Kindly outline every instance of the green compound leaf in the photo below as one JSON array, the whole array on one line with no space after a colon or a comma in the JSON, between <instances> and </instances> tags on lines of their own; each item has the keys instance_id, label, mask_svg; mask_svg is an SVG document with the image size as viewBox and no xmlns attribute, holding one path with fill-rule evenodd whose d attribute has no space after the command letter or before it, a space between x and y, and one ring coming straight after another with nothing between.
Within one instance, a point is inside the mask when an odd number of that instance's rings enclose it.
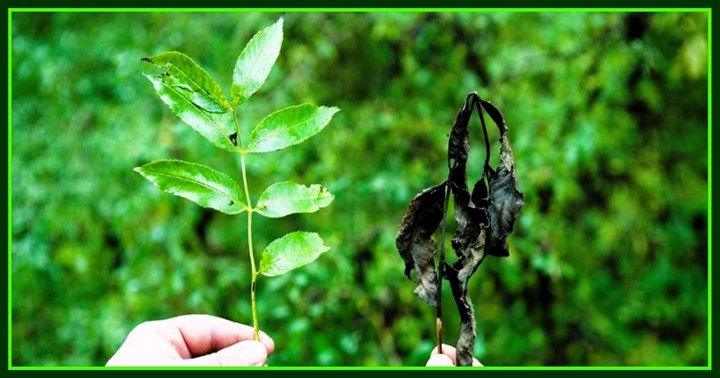
<instances>
[{"instance_id":1,"label":"green compound leaf","mask_svg":"<svg viewBox=\"0 0 720 378\"><path fill-rule=\"evenodd\" d=\"M270 243L262 254L259 267L259 273L268 276L276 276L284 274L292 270L305 265L315 260L323 253L327 252L330 248L324 245L323 241L317 233L305 232L298 231L286 235Z\"/></svg>"},{"instance_id":2,"label":"green compound leaf","mask_svg":"<svg viewBox=\"0 0 720 378\"><path fill-rule=\"evenodd\" d=\"M211 77L211 76L190 58L182 53L174 51L168 51L152 57L143 58L143 60L165 70L169 74L166 81L173 87L177 88L180 93L194 104L199 107L209 112L220 113L228 112L233 110L220 87Z\"/></svg>"},{"instance_id":3,"label":"green compound leaf","mask_svg":"<svg viewBox=\"0 0 720 378\"><path fill-rule=\"evenodd\" d=\"M133 169L154 184L160 189L168 193L185 198L201 206L214 209L227 214L237 214L243 212L246 208L246 204L241 200L242 194L240 187L234 180L225 174L203 165L177 160L158 160Z\"/></svg>"},{"instance_id":4,"label":"green compound leaf","mask_svg":"<svg viewBox=\"0 0 720 378\"><path fill-rule=\"evenodd\" d=\"M320 132L330 121L335 113L340 110L335 107L319 107L309 104L303 104L286 108L275 112L267 116L255 127L250 136L246 152L255 153L269 152L283 149L300 143Z\"/></svg>"},{"instance_id":5,"label":"green compound leaf","mask_svg":"<svg viewBox=\"0 0 720 378\"><path fill-rule=\"evenodd\" d=\"M281 48L283 37L283 18L281 17L276 23L264 29L256 34L245 47L238 58L233 73L233 83L231 89L233 107L237 107L246 101L263 85L271 70L279 54Z\"/></svg>"},{"instance_id":6,"label":"green compound leaf","mask_svg":"<svg viewBox=\"0 0 720 378\"><path fill-rule=\"evenodd\" d=\"M152 84L157 94L166 105L182 120L207 139L220 148L231 151L237 151L236 142L237 132L234 125L232 112L216 113L207 110L193 102L192 91L188 91L185 87L177 85L179 77L168 73L163 74L145 75Z\"/></svg>"},{"instance_id":7,"label":"green compound leaf","mask_svg":"<svg viewBox=\"0 0 720 378\"><path fill-rule=\"evenodd\" d=\"M318 184L307 186L288 181L273 184L263 192L258 201L255 211L264 216L271 218L279 218L290 214L299 213L312 213L322 208L327 206L333 201L334 197L327 189Z\"/></svg>"}]
</instances>

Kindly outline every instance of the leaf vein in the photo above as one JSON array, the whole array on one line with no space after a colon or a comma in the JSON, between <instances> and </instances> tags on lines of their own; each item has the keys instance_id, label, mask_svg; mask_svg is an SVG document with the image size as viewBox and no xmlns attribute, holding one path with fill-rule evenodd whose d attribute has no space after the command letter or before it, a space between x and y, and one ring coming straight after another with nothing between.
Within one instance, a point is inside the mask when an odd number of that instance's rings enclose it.
<instances>
[{"instance_id":1,"label":"leaf vein","mask_svg":"<svg viewBox=\"0 0 720 378\"><path fill-rule=\"evenodd\" d=\"M195 184L206 188L226 196L232 200L237 203L243 203L239 200L231 194L218 189L218 188L206 184L196 180L193 180L189 178L177 175L159 172L153 172L154 175L159 176L163 176L168 177Z\"/></svg>"},{"instance_id":2,"label":"leaf vein","mask_svg":"<svg viewBox=\"0 0 720 378\"><path fill-rule=\"evenodd\" d=\"M174 93L184 101L200 111L200 115L204 118L209 121L209 125L210 124L220 131L220 132L231 145L234 145L230 140L226 134L224 129L213 119L205 113L207 112L203 109L199 107L192 101L187 99L179 93L179 92L163 81L161 79L161 84L166 87ZM226 114L224 113L217 113L220 114Z\"/></svg>"}]
</instances>

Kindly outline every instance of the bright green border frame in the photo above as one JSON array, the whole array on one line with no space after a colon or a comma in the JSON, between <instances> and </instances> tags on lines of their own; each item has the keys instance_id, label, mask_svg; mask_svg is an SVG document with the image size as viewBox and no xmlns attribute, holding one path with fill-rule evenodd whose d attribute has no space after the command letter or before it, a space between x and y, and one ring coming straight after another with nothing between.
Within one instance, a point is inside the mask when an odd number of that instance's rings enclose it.
<instances>
[{"instance_id":1,"label":"bright green border frame","mask_svg":"<svg viewBox=\"0 0 720 378\"><path fill-rule=\"evenodd\" d=\"M403 7L393 8L364 8L360 7L350 8L222 8L131 8L113 8L109 9L101 8L9 8L8 13L31 12L93 12L116 13L131 12L150 13L161 12L172 13L195 12L202 13L279 12L307 13L314 12L335 12L339 13L366 12L377 12L382 13L403 12L422 13L431 12L448 13L471 12L507 12L522 13L543 12L564 13L613 12L623 13L640 12L692 12L697 13L702 12L710 14L712 8L587 8L407 8Z\"/></svg>"},{"instance_id":2,"label":"bright green border frame","mask_svg":"<svg viewBox=\"0 0 720 378\"><path fill-rule=\"evenodd\" d=\"M454 370L483 370L498 371L505 370L528 371L586 371L590 370L667 371L712 371L712 183L712 8L521 8L325 8L192 8L115 8L111 9L97 8L8 8L8 206L8 351L7 366L9 371L55 370L208 370L384 370L448 370L448 368L415 366L356 366L268 367L258 368L236 367L133 367L75 366L12 366L12 195L12 13L54 12L93 12L116 13L130 12L145 13L161 12L174 13L192 12L207 13L234 12L292 12L296 13L319 12L411 12L415 13L432 12L450 13L465 12L551 12L556 13L579 12L583 13L602 12L628 13L633 12L665 12L708 13L708 191L708 315L708 323L707 366L517 366L491 366L479 368L450 368Z\"/></svg>"},{"instance_id":3,"label":"bright green border frame","mask_svg":"<svg viewBox=\"0 0 720 378\"><path fill-rule=\"evenodd\" d=\"M707 255L708 261L708 336L708 367L712 370L712 252L712 160L712 38L712 12L708 11L708 49L707 54L708 61L707 65L708 69L708 161L708 249Z\"/></svg>"},{"instance_id":4,"label":"bright green border frame","mask_svg":"<svg viewBox=\"0 0 720 378\"><path fill-rule=\"evenodd\" d=\"M7 288L8 292L8 307L7 311L8 327L8 369L12 366L11 352L12 348L12 291L11 287L12 283L12 214L12 176L11 172L12 168L12 141L12 71L12 13L9 9L8 14L8 131L8 135L7 139L8 143L8 203L7 207L8 211L8 248L7 252L8 266Z\"/></svg>"}]
</instances>

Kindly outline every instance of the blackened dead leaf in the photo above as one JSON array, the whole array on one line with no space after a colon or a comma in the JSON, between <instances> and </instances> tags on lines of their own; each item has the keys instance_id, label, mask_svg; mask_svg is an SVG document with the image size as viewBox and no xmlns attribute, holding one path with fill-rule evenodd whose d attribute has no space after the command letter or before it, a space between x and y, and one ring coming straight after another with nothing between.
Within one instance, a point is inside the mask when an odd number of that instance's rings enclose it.
<instances>
[{"instance_id":1,"label":"blackened dead leaf","mask_svg":"<svg viewBox=\"0 0 720 378\"><path fill-rule=\"evenodd\" d=\"M446 277L449 281L455 302L459 312L461 325L460 334L456 348L456 358L457 366L472 366L473 360L473 352L476 335L476 324L472 302L467 294L466 287L464 289L461 276L462 272L457 270L453 267L446 267ZM467 279L465 279L465 284L467 283Z\"/></svg>"},{"instance_id":2,"label":"blackened dead leaf","mask_svg":"<svg viewBox=\"0 0 720 378\"><path fill-rule=\"evenodd\" d=\"M508 256L507 239L525 199L517 186L514 157L507 135L507 127L500 111L490 102L481 100L476 92L471 92L466 98L454 121L448 144L448 181L438 186L425 190L413 199L403 220L396 241L398 249L405 262L405 273L408 277L413 268L418 272L419 281L415 293L428 303L436 307L438 320L442 319L438 299L441 287L434 267L435 244L432 235L444 219L447 206L447 197L443 203L444 185L453 194L456 229L451 243L458 259L451 265L445 262L441 245L439 274L449 281L461 320L460 336L457 345L457 362L459 366L471 366L473 361L473 350L476 332L473 306L467 291L469 280L487 255ZM471 194L468 187L466 171L469 153L469 123L474 106L478 108L486 150L482 176L476 181ZM494 171L489 165L490 145L482 110L483 108L499 128L501 147L500 166ZM438 321L438 344L441 338L441 321ZM443 222L443 241L445 233L445 227Z\"/></svg>"},{"instance_id":3,"label":"blackened dead leaf","mask_svg":"<svg viewBox=\"0 0 720 378\"><path fill-rule=\"evenodd\" d=\"M463 177L458 179L466 180L466 165L468 157L469 147L469 134L468 125L474 104L471 93L468 97L456 116L449 138L448 149L448 165L451 177L455 172Z\"/></svg>"},{"instance_id":4,"label":"blackened dead leaf","mask_svg":"<svg viewBox=\"0 0 720 378\"><path fill-rule=\"evenodd\" d=\"M501 135L505 135L507 131L507 127L504 118L499 110L492 103L488 101L480 100L481 105L486 111L491 118L496 124L500 130Z\"/></svg>"},{"instance_id":5,"label":"blackened dead leaf","mask_svg":"<svg viewBox=\"0 0 720 378\"><path fill-rule=\"evenodd\" d=\"M457 345L457 366L472 366L475 335L475 326L474 312L471 300L467 293L468 281L478 268L485 257L486 236L488 232L487 201L488 203L487 192L484 181L480 180L476 183L471 201L467 191L459 191L455 196L455 216L457 227L452 243L453 248L456 252L458 259L451 268L446 269L445 277L449 280L455 301L460 314L461 326L460 335Z\"/></svg>"},{"instance_id":6,"label":"blackened dead leaf","mask_svg":"<svg viewBox=\"0 0 720 378\"><path fill-rule=\"evenodd\" d=\"M488 102L482 101L483 106L500 129L501 135L500 165L495 172L490 172L490 204L488 210L491 228L490 239L488 245L488 254L496 256L508 256L507 237L513 230L514 223L524 203L524 196L519 190L515 173L515 164L514 155L507 134L507 127L500 111Z\"/></svg>"},{"instance_id":7,"label":"blackened dead leaf","mask_svg":"<svg viewBox=\"0 0 720 378\"><path fill-rule=\"evenodd\" d=\"M437 296L438 282L434 264L434 256L436 252L436 247L432 235L437 229L443 217L443 204L446 184L442 184L425 190L416 196L410 203L407 211L401 223L396 239L396 246L405 263L405 275L411 279L410 273L413 269L417 272L418 282L414 293L426 302L432 306L437 306Z\"/></svg>"},{"instance_id":8,"label":"blackened dead leaf","mask_svg":"<svg viewBox=\"0 0 720 378\"><path fill-rule=\"evenodd\" d=\"M448 149L448 159L450 171L450 187L453 194L455 209L456 230L451 243L459 259L454 267L461 272L461 286L464 292L468 280L483 259L485 242L485 233L481 233L482 229L488 227L487 206L487 189L482 179L477 182L473 190L473 197L468 190L466 169L469 152L469 132L468 125L473 106L477 99L477 94L473 92L467 96L466 101L456 117L450 137Z\"/></svg>"}]
</instances>

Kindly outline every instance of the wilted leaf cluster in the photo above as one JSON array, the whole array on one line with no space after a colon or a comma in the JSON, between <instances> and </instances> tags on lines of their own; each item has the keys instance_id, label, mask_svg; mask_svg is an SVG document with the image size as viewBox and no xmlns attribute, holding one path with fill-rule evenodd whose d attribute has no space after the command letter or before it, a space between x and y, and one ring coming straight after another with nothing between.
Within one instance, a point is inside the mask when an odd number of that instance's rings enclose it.
<instances>
[{"instance_id":1,"label":"wilted leaf cluster","mask_svg":"<svg viewBox=\"0 0 720 378\"><path fill-rule=\"evenodd\" d=\"M457 348L457 365L472 366L472 354L475 337L475 323L473 306L467 292L468 282L486 256L508 256L507 238L512 231L514 223L524 203L524 198L517 185L514 157L507 134L507 127L500 111L488 101L482 101L476 93L472 91L467 97L456 117L449 137L448 150L448 180L437 186L424 190L411 201L399 229L396 240L397 248L405 262L405 275L410 278L412 269L418 273L418 283L414 292L427 303L435 307L441 306L441 281L438 276L448 280L460 314L461 330ZM475 108L481 121L486 148L483 173L470 191L468 186L467 167L470 144L469 122ZM458 259L452 264L446 263L444 255L445 219L450 193L453 197L456 228L451 244ZM488 135L482 111L484 109L500 130L500 166L493 170L489 164L490 153ZM442 222L443 226L440 259L437 272L435 266L436 245L433 235Z\"/></svg>"}]
</instances>

